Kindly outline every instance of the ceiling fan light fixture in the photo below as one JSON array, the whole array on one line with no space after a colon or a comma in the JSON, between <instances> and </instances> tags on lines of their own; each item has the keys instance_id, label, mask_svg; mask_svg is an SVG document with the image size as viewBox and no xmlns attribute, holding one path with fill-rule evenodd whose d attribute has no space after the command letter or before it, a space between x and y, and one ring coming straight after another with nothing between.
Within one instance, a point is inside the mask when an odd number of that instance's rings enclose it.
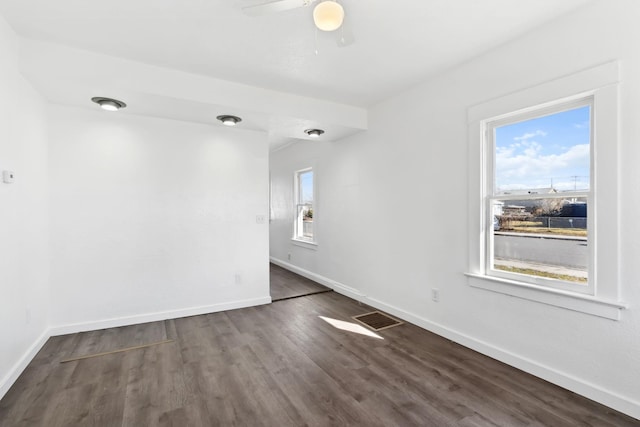
<instances>
[{"instance_id":1,"label":"ceiling fan light fixture","mask_svg":"<svg viewBox=\"0 0 640 427\"><path fill-rule=\"evenodd\" d=\"M309 137L314 138L319 138L323 133L324 135L324 130L320 129L307 129L304 131Z\"/></svg>"},{"instance_id":2,"label":"ceiling fan light fixture","mask_svg":"<svg viewBox=\"0 0 640 427\"><path fill-rule=\"evenodd\" d=\"M220 115L216 117L223 124L227 126L234 126L243 120L239 117L231 115Z\"/></svg>"},{"instance_id":3,"label":"ceiling fan light fixture","mask_svg":"<svg viewBox=\"0 0 640 427\"><path fill-rule=\"evenodd\" d=\"M335 31L342 25L344 18L344 9L340 4L333 0L327 0L321 2L315 6L313 13L314 22L317 28L323 31Z\"/></svg>"},{"instance_id":4,"label":"ceiling fan light fixture","mask_svg":"<svg viewBox=\"0 0 640 427\"><path fill-rule=\"evenodd\" d=\"M123 102L115 99L103 97L91 97L92 102L97 103L103 110L110 111L117 111L122 108L126 108L126 104Z\"/></svg>"}]
</instances>

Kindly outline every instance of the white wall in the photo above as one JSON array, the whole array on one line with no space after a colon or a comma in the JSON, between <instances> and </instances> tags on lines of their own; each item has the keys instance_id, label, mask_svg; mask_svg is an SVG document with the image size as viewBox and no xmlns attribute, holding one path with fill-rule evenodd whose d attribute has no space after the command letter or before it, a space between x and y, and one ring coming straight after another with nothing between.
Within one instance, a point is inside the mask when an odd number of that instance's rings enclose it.
<instances>
[{"instance_id":1,"label":"white wall","mask_svg":"<svg viewBox=\"0 0 640 427\"><path fill-rule=\"evenodd\" d=\"M104 111L48 105L21 75L18 38L0 17L0 169L14 170L17 182L0 186L0 399L51 335L210 312L270 302L268 267L268 223L257 224L256 216L268 216L268 141L265 133L125 114L109 114Z\"/></svg>"},{"instance_id":2,"label":"white wall","mask_svg":"<svg viewBox=\"0 0 640 427\"><path fill-rule=\"evenodd\" d=\"M435 331L640 418L640 309L640 270L636 267L640 254L640 222L636 219L640 210L640 143L640 54L638 50L640 3L634 0L620 0L616 2L600 1L460 66L370 109L369 131L341 141L319 145L299 144L272 154L271 167L274 218L271 228L271 258L285 262L291 252L290 268L298 268L368 302L401 315ZM467 154L467 109L473 105L618 58L622 69L620 169L621 195L621 294L630 305L618 322L470 287L463 273L468 270L467 198L476 196L468 193ZM314 161L319 188L316 226L319 244L316 252L294 246L290 243L290 195L293 170ZM440 303L430 301L431 287L440 288Z\"/></svg>"},{"instance_id":3,"label":"white wall","mask_svg":"<svg viewBox=\"0 0 640 427\"><path fill-rule=\"evenodd\" d=\"M49 109L50 145L49 149L51 198L51 322L54 333L174 317L270 302L268 275L268 225L256 223L256 215L268 215L268 150L265 133L205 125L52 105Z\"/></svg>"},{"instance_id":4,"label":"white wall","mask_svg":"<svg viewBox=\"0 0 640 427\"><path fill-rule=\"evenodd\" d=\"M4 394L21 370L39 348L43 341L42 336L46 328L48 314L47 195L47 146L45 108L42 99L19 74L16 53L17 44L13 33L4 20L0 18L0 122L0 170L13 170L17 176L14 184L0 184L0 397Z\"/></svg>"}]
</instances>

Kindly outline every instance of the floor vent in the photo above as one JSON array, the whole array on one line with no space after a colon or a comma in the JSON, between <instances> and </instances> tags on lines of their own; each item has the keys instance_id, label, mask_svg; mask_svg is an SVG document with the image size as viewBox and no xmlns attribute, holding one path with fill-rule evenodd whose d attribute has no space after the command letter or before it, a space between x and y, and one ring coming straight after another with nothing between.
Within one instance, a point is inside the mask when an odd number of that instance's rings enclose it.
<instances>
[{"instance_id":1,"label":"floor vent","mask_svg":"<svg viewBox=\"0 0 640 427\"><path fill-rule=\"evenodd\" d=\"M351 317L355 320L374 330L374 331L378 331L396 326L404 324L403 322L378 311L367 313L360 315Z\"/></svg>"}]
</instances>

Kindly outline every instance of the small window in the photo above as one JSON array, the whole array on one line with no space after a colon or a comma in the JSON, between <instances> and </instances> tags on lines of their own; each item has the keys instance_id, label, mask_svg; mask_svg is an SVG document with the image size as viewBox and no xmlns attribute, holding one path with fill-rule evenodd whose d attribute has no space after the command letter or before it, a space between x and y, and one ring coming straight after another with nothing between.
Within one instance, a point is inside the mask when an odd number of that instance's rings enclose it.
<instances>
[{"instance_id":1,"label":"small window","mask_svg":"<svg viewBox=\"0 0 640 427\"><path fill-rule=\"evenodd\" d=\"M296 215L294 229L294 239L310 242L315 242L314 227L314 173L312 169L306 169L296 172L295 178L296 198Z\"/></svg>"},{"instance_id":2,"label":"small window","mask_svg":"<svg viewBox=\"0 0 640 427\"><path fill-rule=\"evenodd\" d=\"M593 98L588 98L486 121L488 153L486 210L487 228L486 272L490 275L534 284L583 293L592 293L589 274L593 262L589 248L590 223L588 213L592 200L592 124Z\"/></svg>"}]
</instances>

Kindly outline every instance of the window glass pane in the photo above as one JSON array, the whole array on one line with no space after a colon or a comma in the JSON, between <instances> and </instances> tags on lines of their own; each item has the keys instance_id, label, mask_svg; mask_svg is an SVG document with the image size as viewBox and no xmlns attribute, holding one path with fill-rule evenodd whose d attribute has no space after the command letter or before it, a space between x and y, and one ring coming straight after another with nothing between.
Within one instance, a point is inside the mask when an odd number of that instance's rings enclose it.
<instances>
[{"instance_id":1,"label":"window glass pane","mask_svg":"<svg viewBox=\"0 0 640 427\"><path fill-rule=\"evenodd\" d=\"M573 282L586 285L589 255L588 247L587 212L587 198L552 198L493 201L493 215L492 264L494 269L504 271Z\"/></svg>"},{"instance_id":2,"label":"window glass pane","mask_svg":"<svg viewBox=\"0 0 640 427\"><path fill-rule=\"evenodd\" d=\"M300 193L299 198L299 204L312 204L314 199L313 190L313 171L307 171L299 174L299 189Z\"/></svg>"},{"instance_id":3,"label":"window glass pane","mask_svg":"<svg viewBox=\"0 0 640 427\"><path fill-rule=\"evenodd\" d=\"M542 194L550 192L577 191L588 191L590 186L591 107L587 106L496 127L494 136L495 146L495 172L494 191L496 195L517 194Z\"/></svg>"},{"instance_id":4,"label":"window glass pane","mask_svg":"<svg viewBox=\"0 0 640 427\"><path fill-rule=\"evenodd\" d=\"M313 210L312 206L308 205L303 205L298 207L298 212L299 224L300 228L298 233L299 237L302 237L308 239L313 239Z\"/></svg>"},{"instance_id":5,"label":"window glass pane","mask_svg":"<svg viewBox=\"0 0 640 427\"><path fill-rule=\"evenodd\" d=\"M302 171L297 173L297 185L298 189L297 202L297 211L295 229L295 237L299 239L314 241L313 221L314 185L313 181L314 177L312 170Z\"/></svg>"}]
</instances>

